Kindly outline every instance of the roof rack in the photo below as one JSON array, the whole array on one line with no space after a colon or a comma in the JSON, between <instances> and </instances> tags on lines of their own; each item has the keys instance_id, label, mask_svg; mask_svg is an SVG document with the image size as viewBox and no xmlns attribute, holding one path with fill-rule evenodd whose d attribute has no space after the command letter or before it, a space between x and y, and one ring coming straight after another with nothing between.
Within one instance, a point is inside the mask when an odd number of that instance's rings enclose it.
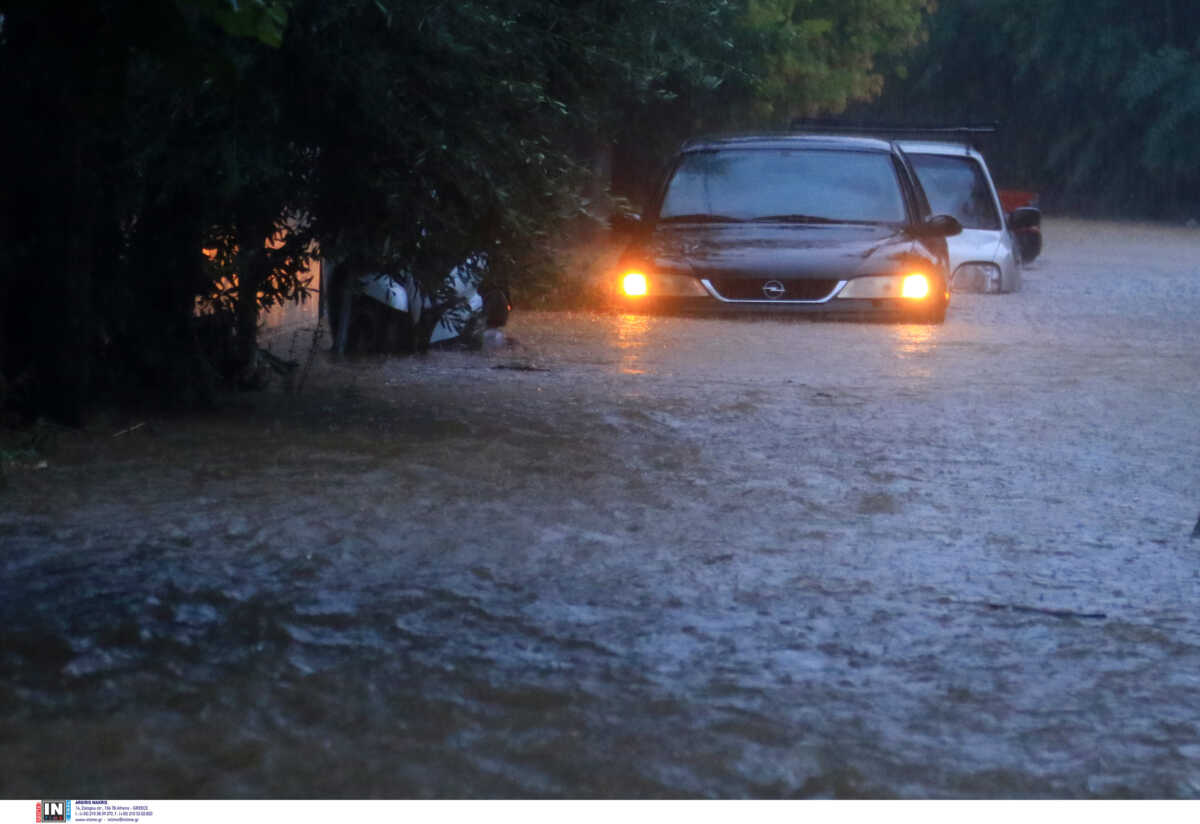
<instances>
[{"instance_id":1,"label":"roof rack","mask_svg":"<svg viewBox=\"0 0 1200 824\"><path fill-rule=\"evenodd\" d=\"M850 121L831 119L818 119L798 118L791 121L791 130L796 131L850 134L860 134L897 139L908 137L914 138L923 137L946 140L955 140L969 143L982 136L995 134L1000 128L1000 122L957 125L943 125L929 126L880 122Z\"/></svg>"}]
</instances>

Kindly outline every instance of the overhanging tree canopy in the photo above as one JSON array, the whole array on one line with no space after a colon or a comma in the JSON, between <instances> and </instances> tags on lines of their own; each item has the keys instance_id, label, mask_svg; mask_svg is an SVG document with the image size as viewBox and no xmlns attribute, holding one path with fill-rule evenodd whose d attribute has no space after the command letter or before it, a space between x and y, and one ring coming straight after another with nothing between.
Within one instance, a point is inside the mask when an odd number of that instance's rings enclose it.
<instances>
[{"instance_id":1,"label":"overhanging tree canopy","mask_svg":"<svg viewBox=\"0 0 1200 824\"><path fill-rule=\"evenodd\" d=\"M1158 0L1137 4L1113 0L1046 0L1033 4L1007 0L943 0L931 21L930 41L908 59L908 79L892 81L876 110L890 116L921 120L1002 120L1003 136L991 149L993 165L1010 182L1040 188L1065 208L1081 211L1164 217L1195 213L1200 206L1200 144L1193 138L1200 128L1200 14L1190 0Z\"/></svg>"},{"instance_id":2,"label":"overhanging tree canopy","mask_svg":"<svg viewBox=\"0 0 1200 824\"><path fill-rule=\"evenodd\" d=\"M203 400L216 375L196 339L195 301L213 299L237 315L237 360L250 357L258 307L304 293L299 274L309 253L363 258L435 281L465 255L482 250L519 280L565 223L586 212L590 151L617 140L646 157L660 154L694 129L783 123L796 112L835 108L874 93L880 84L876 56L899 53L916 42L927 0L467 0L171 0L150 4L119 0L0 0L0 68L4 108L21 127L4 131L5 219L0 234L0 361L9 400L67 421L78 421L88 401L100 392L139 393L149 388L187 404ZM221 276L237 271L235 290L220 291Z\"/></svg>"}]
</instances>

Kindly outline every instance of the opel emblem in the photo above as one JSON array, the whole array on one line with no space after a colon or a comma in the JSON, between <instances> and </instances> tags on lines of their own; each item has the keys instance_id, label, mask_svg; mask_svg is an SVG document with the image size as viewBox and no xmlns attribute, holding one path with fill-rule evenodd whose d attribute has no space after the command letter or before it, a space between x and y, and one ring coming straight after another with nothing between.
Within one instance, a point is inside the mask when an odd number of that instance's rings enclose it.
<instances>
[{"instance_id":1,"label":"opel emblem","mask_svg":"<svg viewBox=\"0 0 1200 824\"><path fill-rule=\"evenodd\" d=\"M768 299L775 300L784 296L786 292L785 286L779 280L770 280L765 283L762 288L763 293Z\"/></svg>"}]
</instances>

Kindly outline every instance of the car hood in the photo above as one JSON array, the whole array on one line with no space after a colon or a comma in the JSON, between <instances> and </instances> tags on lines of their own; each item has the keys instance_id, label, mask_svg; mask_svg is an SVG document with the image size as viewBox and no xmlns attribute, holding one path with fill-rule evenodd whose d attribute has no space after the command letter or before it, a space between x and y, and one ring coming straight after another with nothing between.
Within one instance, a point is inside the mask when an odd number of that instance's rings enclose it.
<instances>
[{"instance_id":1,"label":"car hood","mask_svg":"<svg viewBox=\"0 0 1200 824\"><path fill-rule=\"evenodd\" d=\"M1002 263L998 258L1001 252L1001 232L997 230L964 229L961 233L947 239L951 271L967 261Z\"/></svg>"},{"instance_id":2,"label":"car hood","mask_svg":"<svg viewBox=\"0 0 1200 824\"><path fill-rule=\"evenodd\" d=\"M629 263L637 259L660 271L692 274L699 277L749 277L779 279L822 278L842 280L864 274L891 273L899 265L914 259L933 260L933 253L901 229L892 226L843 224L833 225L733 223L698 225L658 225L643 244L637 245L625 255Z\"/></svg>"}]
</instances>

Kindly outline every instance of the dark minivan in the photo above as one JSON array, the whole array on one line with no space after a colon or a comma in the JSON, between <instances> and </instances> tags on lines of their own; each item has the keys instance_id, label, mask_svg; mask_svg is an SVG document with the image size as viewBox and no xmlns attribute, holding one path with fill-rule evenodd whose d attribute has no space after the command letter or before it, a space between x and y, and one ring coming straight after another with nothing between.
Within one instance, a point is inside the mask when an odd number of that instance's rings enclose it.
<instances>
[{"instance_id":1,"label":"dark minivan","mask_svg":"<svg viewBox=\"0 0 1200 824\"><path fill-rule=\"evenodd\" d=\"M712 139L687 143L678 153L663 184L643 219L631 217L615 220L615 229L630 234L630 243L621 258L616 293L625 308L635 310L722 312L730 311L820 313L941 323L949 301L946 238L962 230L952 216L934 215L906 156L894 142L868 138L821 135L779 135Z\"/></svg>"}]
</instances>

